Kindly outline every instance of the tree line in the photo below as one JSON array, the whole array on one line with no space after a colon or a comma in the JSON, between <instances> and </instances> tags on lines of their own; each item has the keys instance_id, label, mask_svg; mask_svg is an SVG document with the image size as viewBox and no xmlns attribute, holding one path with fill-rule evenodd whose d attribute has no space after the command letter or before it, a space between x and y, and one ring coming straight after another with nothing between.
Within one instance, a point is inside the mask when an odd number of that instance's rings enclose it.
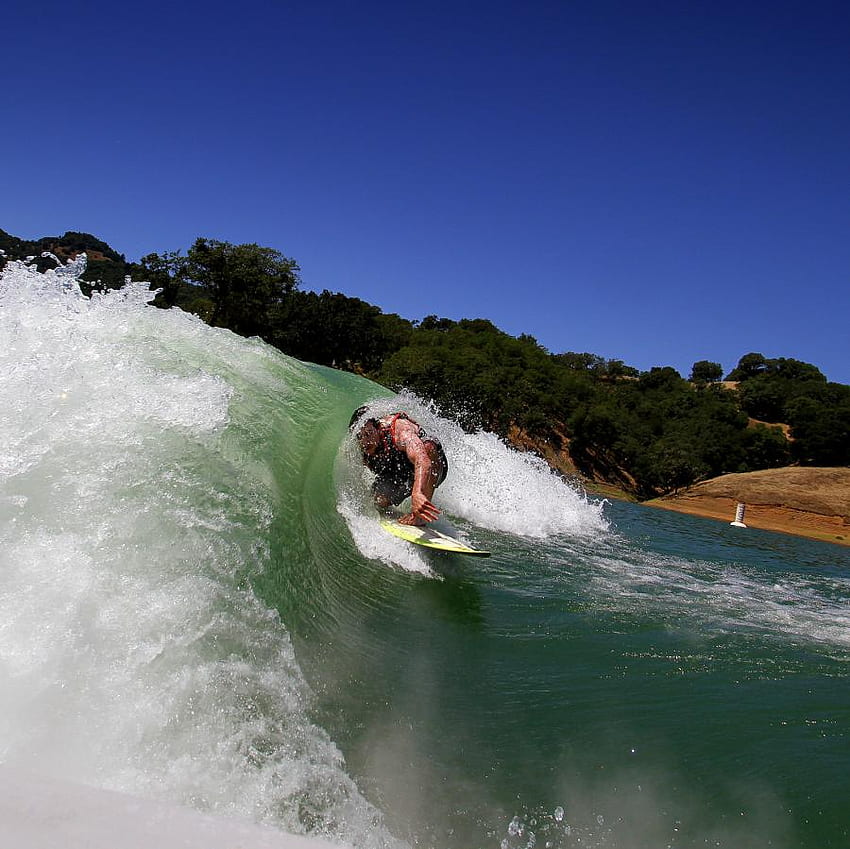
<instances>
[{"instance_id":1,"label":"tree line","mask_svg":"<svg viewBox=\"0 0 850 849\"><path fill-rule=\"evenodd\" d=\"M434 401L442 412L470 430L485 428L506 439L567 455L583 475L617 484L640 498L654 497L724 473L748 471L789 465L850 466L850 386L831 382L814 365L787 358L769 359L758 353L746 353L724 381L721 364L703 360L694 363L687 380L671 367L656 367L642 373L620 361L580 352L549 353L530 335L510 336L485 319L453 320L432 315L413 322L356 298L325 290L319 293L302 290L298 262L271 248L199 238L186 252L151 253L132 264L87 233L54 238L86 251L86 237L96 244L101 268L89 266L86 276L94 287L121 285L116 276L149 281L159 292L154 305L190 310L212 325L225 327L245 336L258 336L290 356L359 373L393 389L407 388ZM11 257L34 243L15 244L0 230L0 247ZM104 263L115 266L103 276Z\"/></svg>"}]
</instances>

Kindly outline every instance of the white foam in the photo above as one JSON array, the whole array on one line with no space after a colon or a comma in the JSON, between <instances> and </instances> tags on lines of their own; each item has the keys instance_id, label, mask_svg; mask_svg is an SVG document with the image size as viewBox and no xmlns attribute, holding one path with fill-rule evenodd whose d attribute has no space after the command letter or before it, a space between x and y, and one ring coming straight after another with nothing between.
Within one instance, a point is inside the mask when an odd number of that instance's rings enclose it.
<instances>
[{"instance_id":1,"label":"white foam","mask_svg":"<svg viewBox=\"0 0 850 849\"><path fill-rule=\"evenodd\" d=\"M595 568L587 577L586 586L595 603L614 609L635 610L645 606L652 608L654 616L667 617L672 624L691 621L695 631L708 634L720 632L757 633L764 637L819 644L837 648L844 652L850 649L850 612L840 599L846 598L848 581L832 574L810 578L787 572L778 584L760 569L734 564L686 560L633 550L624 553L605 548L591 554L590 559Z\"/></svg>"},{"instance_id":2,"label":"white foam","mask_svg":"<svg viewBox=\"0 0 850 849\"><path fill-rule=\"evenodd\" d=\"M185 849L190 846L208 849L233 849L239 845L254 849L329 849L335 844L286 834L276 829L256 825L248 821L203 815L191 810L160 802L156 803L138 797L101 790L0 767L0 837L2 845L19 849L42 849L60 845L65 849L114 849L119 843L122 849Z\"/></svg>"},{"instance_id":3,"label":"white foam","mask_svg":"<svg viewBox=\"0 0 850 849\"><path fill-rule=\"evenodd\" d=\"M229 456L228 429L234 422L235 379L272 385L276 398L286 397L286 385L270 371L263 348L176 310L163 312L145 305L153 295L143 283L87 300L74 280L83 263L43 274L12 262L0 279L0 685L0 762L51 776L269 822L295 833L312 828L361 847L397 845L348 775L338 748L309 717L311 693L299 669L285 625L254 596L247 578L267 568L275 496L260 464Z\"/></svg>"},{"instance_id":4,"label":"white foam","mask_svg":"<svg viewBox=\"0 0 850 849\"><path fill-rule=\"evenodd\" d=\"M397 566L407 571L431 577L435 576L428 561L426 552L420 547L414 546L385 532L380 526L373 511L359 512L353 508L350 501L341 501L338 506L339 511L346 521L358 550L367 558L378 560L390 565Z\"/></svg>"}]
</instances>

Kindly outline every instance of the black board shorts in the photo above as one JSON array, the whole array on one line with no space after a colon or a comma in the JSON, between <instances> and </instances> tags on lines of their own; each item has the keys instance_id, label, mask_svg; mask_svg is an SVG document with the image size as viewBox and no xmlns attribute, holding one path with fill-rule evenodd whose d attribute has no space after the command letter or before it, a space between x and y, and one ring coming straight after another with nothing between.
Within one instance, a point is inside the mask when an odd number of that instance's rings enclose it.
<instances>
[{"instance_id":1,"label":"black board shorts","mask_svg":"<svg viewBox=\"0 0 850 849\"><path fill-rule=\"evenodd\" d=\"M414 481L414 466L408 462L408 468L400 470L394 474L379 474L373 484L372 488L373 494L377 497L388 500L390 504L395 505L399 504L411 495ZM441 466L438 479L435 488L441 485L447 476L448 468L448 461L440 441L435 437L428 436L423 442L432 442L437 448Z\"/></svg>"}]
</instances>

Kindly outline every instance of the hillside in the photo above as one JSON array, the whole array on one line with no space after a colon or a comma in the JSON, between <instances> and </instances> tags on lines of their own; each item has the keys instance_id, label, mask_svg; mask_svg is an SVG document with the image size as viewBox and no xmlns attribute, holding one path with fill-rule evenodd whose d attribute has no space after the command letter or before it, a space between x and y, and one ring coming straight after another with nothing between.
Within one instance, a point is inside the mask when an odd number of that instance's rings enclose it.
<instances>
[{"instance_id":1,"label":"hillside","mask_svg":"<svg viewBox=\"0 0 850 849\"><path fill-rule=\"evenodd\" d=\"M729 474L697 484L679 493L648 501L646 505L731 522L738 502L746 503L745 523L750 527L783 532L846 545L850 545L850 468L785 467L738 474Z\"/></svg>"}]
</instances>

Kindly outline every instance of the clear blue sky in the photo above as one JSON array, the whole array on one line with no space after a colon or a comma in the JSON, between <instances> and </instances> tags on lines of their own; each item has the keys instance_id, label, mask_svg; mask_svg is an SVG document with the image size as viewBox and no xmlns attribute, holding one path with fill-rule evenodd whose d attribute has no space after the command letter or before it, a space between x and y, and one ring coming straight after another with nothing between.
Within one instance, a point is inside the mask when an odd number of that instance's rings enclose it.
<instances>
[{"instance_id":1,"label":"clear blue sky","mask_svg":"<svg viewBox=\"0 0 850 849\"><path fill-rule=\"evenodd\" d=\"M0 227L25 239L77 230L92 232L133 260L148 252L187 249L198 236L270 246L299 261L305 289L341 291L405 316L485 317L510 334L529 333L552 352L588 351L638 367L673 365L686 377L694 360L709 359L729 370L749 351L801 359L819 366L832 380L850 384L850 7L841 2L428 2L140 2L82 3L13 3L3 12Z\"/></svg>"}]
</instances>

